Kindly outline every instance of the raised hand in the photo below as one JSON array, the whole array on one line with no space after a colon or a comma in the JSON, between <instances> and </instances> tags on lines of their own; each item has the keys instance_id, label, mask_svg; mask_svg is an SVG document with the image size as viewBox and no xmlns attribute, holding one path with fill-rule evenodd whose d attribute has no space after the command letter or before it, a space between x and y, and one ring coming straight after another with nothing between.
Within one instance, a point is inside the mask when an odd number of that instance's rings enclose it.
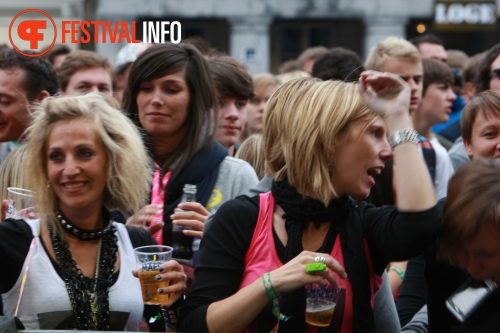
<instances>
[{"instance_id":1,"label":"raised hand","mask_svg":"<svg viewBox=\"0 0 500 333\"><path fill-rule=\"evenodd\" d=\"M389 117L397 115L404 112L409 114L409 109L411 90L407 83L397 75L385 72L383 73L375 71L366 71L361 73L359 81L360 85L360 92L368 106L381 117L385 119Z\"/></svg>"},{"instance_id":2,"label":"raised hand","mask_svg":"<svg viewBox=\"0 0 500 333\"><path fill-rule=\"evenodd\" d=\"M146 229L153 235L159 230L163 228L164 222L158 219L154 216L162 216L163 210L163 205L154 205L150 204L145 206L136 213L127 219L126 225L138 226L142 227Z\"/></svg>"}]
</instances>

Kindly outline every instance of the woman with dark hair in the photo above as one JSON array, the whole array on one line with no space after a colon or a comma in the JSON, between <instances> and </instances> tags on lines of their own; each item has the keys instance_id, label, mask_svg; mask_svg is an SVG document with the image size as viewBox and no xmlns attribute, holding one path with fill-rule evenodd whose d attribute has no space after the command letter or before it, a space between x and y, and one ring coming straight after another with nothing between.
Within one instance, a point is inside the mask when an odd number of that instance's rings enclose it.
<instances>
[{"instance_id":1,"label":"woman with dark hair","mask_svg":"<svg viewBox=\"0 0 500 333\"><path fill-rule=\"evenodd\" d=\"M484 57L479 64L477 71L475 83L476 93L478 93L490 89L500 89L500 44L496 44L484 53Z\"/></svg>"},{"instance_id":2,"label":"woman with dark hair","mask_svg":"<svg viewBox=\"0 0 500 333\"><path fill-rule=\"evenodd\" d=\"M130 73L128 85L124 95L123 107L131 119L143 132L148 151L155 162L155 171L150 200L151 204L144 207L139 214L129 219L128 223L149 227L157 242L171 246L173 224L188 227L183 233L188 236L201 238L205 220L210 214L215 212L222 203L244 193L259 181L255 172L248 163L228 156L228 150L214 140L218 109L216 93L205 58L195 47L189 44L157 44L144 51L133 64ZM180 203L184 184L192 184L197 186L196 202Z\"/></svg>"}]
</instances>

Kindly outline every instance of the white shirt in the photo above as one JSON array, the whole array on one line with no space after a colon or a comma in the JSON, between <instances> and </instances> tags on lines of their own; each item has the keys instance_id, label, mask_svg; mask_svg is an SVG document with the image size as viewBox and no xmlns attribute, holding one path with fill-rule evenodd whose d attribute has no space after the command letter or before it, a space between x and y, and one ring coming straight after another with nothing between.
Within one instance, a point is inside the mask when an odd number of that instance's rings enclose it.
<instances>
[{"instance_id":1,"label":"white shirt","mask_svg":"<svg viewBox=\"0 0 500 333\"><path fill-rule=\"evenodd\" d=\"M449 155L446 149L441 145L436 137L432 138L434 139L429 140L434 148L436 155L436 170L434 186L435 186L435 192L438 200L442 198L447 196L447 190L449 181L454 173L454 169Z\"/></svg>"}]
</instances>

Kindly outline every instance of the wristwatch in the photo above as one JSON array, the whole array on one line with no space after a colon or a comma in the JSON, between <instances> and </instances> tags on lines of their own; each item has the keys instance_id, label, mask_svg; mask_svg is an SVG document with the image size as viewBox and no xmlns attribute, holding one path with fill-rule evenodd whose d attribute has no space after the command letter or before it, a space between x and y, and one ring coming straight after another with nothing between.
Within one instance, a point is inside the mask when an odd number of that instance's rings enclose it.
<instances>
[{"instance_id":1,"label":"wristwatch","mask_svg":"<svg viewBox=\"0 0 500 333\"><path fill-rule=\"evenodd\" d=\"M413 129L409 128L402 128L404 129L397 130L394 134L390 136L388 141L392 149L393 149L398 145L403 143L410 142L417 144L419 143L419 140L417 131Z\"/></svg>"}]
</instances>

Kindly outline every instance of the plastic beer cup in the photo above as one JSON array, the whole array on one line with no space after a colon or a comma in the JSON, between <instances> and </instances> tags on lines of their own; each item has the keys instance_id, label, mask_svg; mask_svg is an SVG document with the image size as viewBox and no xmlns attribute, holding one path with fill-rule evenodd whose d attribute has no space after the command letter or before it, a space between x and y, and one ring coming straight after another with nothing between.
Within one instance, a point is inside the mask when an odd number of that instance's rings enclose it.
<instances>
[{"instance_id":1,"label":"plastic beer cup","mask_svg":"<svg viewBox=\"0 0 500 333\"><path fill-rule=\"evenodd\" d=\"M145 246L137 248L135 250L138 268L138 272L143 298L145 304L162 304L168 301L169 294L159 294L158 290L169 286L171 282L169 281L160 281L156 280L156 276L160 274L159 268L167 261L171 260L173 248L161 245L152 245L150 246Z\"/></svg>"}]
</instances>

